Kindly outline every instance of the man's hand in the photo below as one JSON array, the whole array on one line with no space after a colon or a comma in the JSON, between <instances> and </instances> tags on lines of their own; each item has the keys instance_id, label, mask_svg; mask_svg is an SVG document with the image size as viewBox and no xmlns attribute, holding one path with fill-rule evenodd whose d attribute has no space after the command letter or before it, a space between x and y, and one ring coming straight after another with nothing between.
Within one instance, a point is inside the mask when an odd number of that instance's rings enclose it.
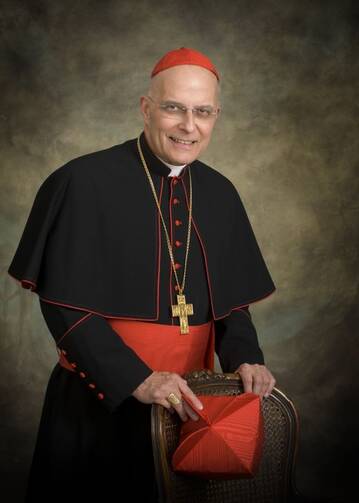
<instances>
[{"instance_id":1,"label":"man's hand","mask_svg":"<svg viewBox=\"0 0 359 503\"><path fill-rule=\"evenodd\" d=\"M165 372L158 372L154 371L144 382L140 384L132 394L138 401L145 403L155 403L163 406L171 411L174 409L179 415L183 421L187 420L188 416L195 420L199 418L192 408L188 406L186 402L180 398L184 394L189 399L195 408L203 409L203 405L188 386L186 381L179 375L175 373ZM178 405L171 405L166 398L173 392L179 398L180 402Z\"/></svg>"},{"instance_id":2,"label":"man's hand","mask_svg":"<svg viewBox=\"0 0 359 503\"><path fill-rule=\"evenodd\" d=\"M243 383L244 388L244 392L253 392L257 394L261 397L268 397L270 394L276 382L272 374L264 365L242 363L235 372L240 375Z\"/></svg>"}]
</instances>

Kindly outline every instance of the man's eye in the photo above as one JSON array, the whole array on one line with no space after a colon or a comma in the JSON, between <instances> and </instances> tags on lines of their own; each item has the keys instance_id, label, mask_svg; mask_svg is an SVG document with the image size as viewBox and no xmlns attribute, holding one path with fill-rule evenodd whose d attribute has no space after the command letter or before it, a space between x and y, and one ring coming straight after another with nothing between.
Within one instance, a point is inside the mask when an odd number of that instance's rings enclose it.
<instances>
[{"instance_id":1,"label":"man's eye","mask_svg":"<svg viewBox=\"0 0 359 503\"><path fill-rule=\"evenodd\" d=\"M211 111L205 108L197 108L199 109L195 109L197 110L197 114L202 117L209 117L207 116L211 115Z\"/></svg>"},{"instance_id":2,"label":"man's eye","mask_svg":"<svg viewBox=\"0 0 359 503\"><path fill-rule=\"evenodd\" d=\"M180 109L179 108L177 105L173 104L166 104L165 106L164 104L164 109L169 112L176 112Z\"/></svg>"}]
</instances>

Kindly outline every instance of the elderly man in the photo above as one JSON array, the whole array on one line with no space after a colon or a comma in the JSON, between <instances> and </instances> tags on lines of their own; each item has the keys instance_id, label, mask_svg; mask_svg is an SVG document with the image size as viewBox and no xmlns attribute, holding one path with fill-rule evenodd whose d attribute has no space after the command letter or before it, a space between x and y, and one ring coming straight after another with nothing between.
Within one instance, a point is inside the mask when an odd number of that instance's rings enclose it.
<instances>
[{"instance_id":1,"label":"elderly man","mask_svg":"<svg viewBox=\"0 0 359 503\"><path fill-rule=\"evenodd\" d=\"M9 273L39 295L41 310L58 349L60 358L49 381L29 482L28 500L84 501L116 494L130 493L133 501L156 501L150 433L150 409L153 402L179 414L183 421L198 418L195 411L203 406L182 378L184 372L200 368L213 368L215 349L224 372L235 371L241 375L245 389L267 397L276 382L266 367L249 311L249 305L273 293L274 287L236 189L224 176L197 159L208 146L220 109L218 71L207 57L193 49L181 48L165 54L154 68L148 93L140 101L145 129L138 138L73 160L53 172L40 187ZM194 407L189 407L181 398L185 394Z\"/></svg>"}]
</instances>

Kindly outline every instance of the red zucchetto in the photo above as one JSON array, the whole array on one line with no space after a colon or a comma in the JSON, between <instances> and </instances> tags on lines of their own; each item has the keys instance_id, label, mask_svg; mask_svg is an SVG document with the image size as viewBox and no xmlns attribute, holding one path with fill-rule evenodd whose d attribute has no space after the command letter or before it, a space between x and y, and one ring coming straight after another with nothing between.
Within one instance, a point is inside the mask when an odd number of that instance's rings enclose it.
<instances>
[{"instance_id":1,"label":"red zucchetto","mask_svg":"<svg viewBox=\"0 0 359 503\"><path fill-rule=\"evenodd\" d=\"M208 57L196 50L189 48L181 47L180 49L176 49L171 51L167 53L158 61L153 70L150 77L153 77L160 72L167 69L175 66L184 65L191 65L200 66L212 72L216 77L218 81L220 80L218 72L216 68Z\"/></svg>"},{"instance_id":2,"label":"red zucchetto","mask_svg":"<svg viewBox=\"0 0 359 503\"><path fill-rule=\"evenodd\" d=\"M207 478L231 479L240 478L249 478L255 475L259 467L264 445L264 426L260 400L259 396L252 393L245 393L235 396L214 396L204 395L199 397L204 407L202 411L195 409L200 419L196 421L190 419L181 426L179 444L172 458L172 467L175 472ZM191 405L188 399L183 394L182 398Z\"/></svg>"}]
</instances>

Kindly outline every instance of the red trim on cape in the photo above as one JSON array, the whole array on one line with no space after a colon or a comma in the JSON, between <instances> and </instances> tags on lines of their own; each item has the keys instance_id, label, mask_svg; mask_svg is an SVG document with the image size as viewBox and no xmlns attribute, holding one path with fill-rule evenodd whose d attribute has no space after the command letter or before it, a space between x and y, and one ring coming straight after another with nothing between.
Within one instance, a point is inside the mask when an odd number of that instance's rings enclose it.
<instances>
[{"instance_id":1,"label":"red trim on cape","mask_svg":"<svg viewBox=\"0 0 359 503\"><path fill-rule=\"evenodd\" d=\"M34 281L27 279L20 279L20 280L7 271L9 275L19 283L23 288L28 289L37 294L42 301L76 310L94 314L106 318L111 318L138 321L157 321L159 317L160 293L160 270L161 248L160 215L157 209L158 254L157 273L157 283L156 287L157 291L156 308L156 316L148 318L135 317L119 316L104 313L90 309L86 307L82 307L41 297L36 291L37 285ZM205 248L193 216L192 217L192 223L200 243L204 259L207 281L209 290L211 307L213 318L215 321L229 316L232 311L241 309L266 298L273 294L276 290L275 288L267 294L249 301L242 305L231 308L226 314L217 317L214 310L213 297L207 258ZM189 210L188 194L183 180L186 171L190 168L188 164L177 178L180 179L183 186L186 200L187 208ZM161 176L161 187L159 199L161 204L163 185L164 178ZM32 287L28 288L23 284L29 283Z\"/></svg>"},{"instance_id":2,"label":"red trim on cape","mask_svg":"<svg viewBox=\"0 0 359 503\"><path fill-rule=\"evenodd\" d=\"M41 300L52 304L70 308L78 311L82 311L91 314L97 315L106 318L112 318L137 321L155 321L159 319L160 299L160 272L161 250L160 216L157 209L157 239L158 243L157 256L157 279L155 288L157 292L156 295L156 317L152 318L144 318L120 316L116 316L102 313L98 311L92 310L86 307L74 306L74 305L48 299L39 295L35 290L37 288L37 284L31 280L23 279L20 280L7 271L10 276L23 287L23 283L31 283L34 287L30 290L38 295ZM161 176L161 185L159 197L160 205L162 199L164 178Z\"/></svg>"},{"instance_id":3,"label":"red trim on cape","mask_svg":"<svg viewBox=\"0 0 359 503\"><path fill-rule=\"evenodd\" d=\"M248 307L250 306L248 305L244 306L243 306L240 308L233 309L235 310L242 311L250 320L251 318L251 317L249 313L243 308Z\"/></svg>"},{"instance_id":4,"label":"red trim on cape","mask_svg":"<svg viewBox=\"0 0 359 503\"><path fill-rule=\"evenodd\" d=\"M107 314L87 308L88 307L81 307L55 301L42 297L39 296L40 299L46 302L64 307L72 308L72 309L94 314L102 317L107 319L108 318L122 319L126 320L141 321L155 321L159 318L143 318L133 317L119 316L115 316L111 314Z\"/></svg>"},{"instance_id":5,"label":"red trim on cape","mask_svg":"<svg viewBox=\"0 0 359 503\"><path fill-rule=\"evenodd\" d=\"M229 316L232 311L240 309L252 303L257 302L271 295L275 290L259 298L242 305L233 308L227 313L221 316L217 317L215 314L211 284L209 272L207 257L204 245L201 238L192 214L192 223L195 230L201 246L203 255L204 257L206 273L210 297L211 306L213 318L216 321L223 318ZM187 207L189 211L189 204L187 192L184 182L181 180L184 189L186 200Z\"/></svg>"}]
</instances>

